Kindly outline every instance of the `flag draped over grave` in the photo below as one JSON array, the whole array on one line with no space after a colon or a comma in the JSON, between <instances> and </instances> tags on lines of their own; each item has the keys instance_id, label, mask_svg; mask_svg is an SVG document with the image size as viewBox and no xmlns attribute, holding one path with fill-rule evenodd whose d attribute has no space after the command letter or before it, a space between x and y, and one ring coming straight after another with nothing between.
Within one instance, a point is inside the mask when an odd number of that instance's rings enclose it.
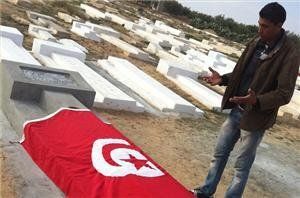
<instances>
[{"instance_id":1,"label":"flag draped over grave","mask_svg":"<svg viewBox=\"0 0 300 198\"><path fill-rule=\"evenodd\" d=\"M192 197L192 194L173 178L169 174L111 125L100 121L90 110L61 109L56 112L44 118L27 122L24 125L24 137L22 144L33 160L64 193L68 197L78 197L82 198L89 197L120 198L163 198L167 197L178 198Z\"/></svg>"}]
</instances>

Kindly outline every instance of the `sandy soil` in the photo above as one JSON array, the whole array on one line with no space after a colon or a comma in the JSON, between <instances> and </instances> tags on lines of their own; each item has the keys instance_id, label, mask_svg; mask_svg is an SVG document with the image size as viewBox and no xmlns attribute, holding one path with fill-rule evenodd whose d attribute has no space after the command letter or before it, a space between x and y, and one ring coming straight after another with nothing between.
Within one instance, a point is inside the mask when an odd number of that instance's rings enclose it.
<instances>
[{"instance_id":1,"label":"sandy soil","mask_svg":"<svg viewBox=\"0 0 300 198\"><path fill-rule=\"evenodd\" d=\"M0 197L7 198L17 197L14 195L16 194L15 191L14 182L9 174L6 174L6 157L4 153L2 151L0 147L0 161L1 159L0 166L0 174L1 178L0 183Z\"/></svg>"},{"instance_id":2,"label":"sandy soil","mask_svg":"<svg viewBox=\"0 0 300 198\"><path fill-rule=\"evenodd\" d=\"M106 58L110 55L121 57L127 59L155 79L198 107L206 111L205 117L201 119L185 118L166 116L158 117L148 113L138 114L126 112L97 109L92 110L98 115L107 119L127 137L143 150L170 173L170 174L188 189L192 189L202 183L206 176L214 146L215 144L219 128L227 116L211 112L189 95L182 91L173 83L157 72L155 70L155 65L132 58L128 57L118 48L106 42L99 43L85 39L71 33L69 37L89 49L88 60L94 60ZM262 146L258 150L257 162L254 166L245 192L244 197L295 197L300 194L299 190L300 182L299 170L300 156L300 125L298 121L280 118L276 125L266 133ZM30 8L34 11L40 11L45 8L39 4L16 6L2 1L0 5L1 20L1 24L16 27L24 34L24 47L30 50L32 45L33 38L27 34L27 26L18 23L11 18L12 13L13 14L26 18L25 10ZM10 175L6 173L5 162L6 156L0 151L1 169L0 197L15 197L14 186L14 181L10 180ZM98 23L109 25L122 33L122 39L140 48L145 47L146 43L134 35L130 34L121 26L104 21L99 20ZM216 197L223 197L225 191L227 186L230 181L233 170L233 163L236 151L234 151L217 191ZM68 29L71 25L60 21L58 23ZM268 161L272 166L266 166L264 161ZM134 16L126 15L134 18ZM111 6L117 8L117 6Z\"/></svg>"}]
</instances>

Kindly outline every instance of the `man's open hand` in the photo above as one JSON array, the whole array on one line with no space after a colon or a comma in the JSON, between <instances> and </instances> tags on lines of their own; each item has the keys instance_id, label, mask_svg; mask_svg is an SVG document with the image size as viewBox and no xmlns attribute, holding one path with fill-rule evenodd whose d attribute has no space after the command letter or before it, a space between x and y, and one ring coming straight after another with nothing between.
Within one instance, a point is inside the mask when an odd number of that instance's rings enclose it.
<instances>
[{"instance_id":1,"label":"man's open hand","mask_svg":"<svg viewBox=\"0 0 300 198\"><path fill-rule=\"evenodd\" d=\"M237 104L248 104L252 105L256 104L257 101L255 92L253 90L249 89L248 91L248 95L244 96L235 96L229 99L229 101Z\"/></svg>"},{"instance_id":2,"label":"man's open hand","mask_svg":"<svg viewBox=\"0 0 300 198\"><path fill-rule=\"evenodd\" d=\"M209 69L212 73L210 76L200 77L198 77L199 81L201 79L213 86L216 85L220 84L222 79L221 78L220 74L217 71L213 70L210 66Z\"/></svg>"}]
</instances>

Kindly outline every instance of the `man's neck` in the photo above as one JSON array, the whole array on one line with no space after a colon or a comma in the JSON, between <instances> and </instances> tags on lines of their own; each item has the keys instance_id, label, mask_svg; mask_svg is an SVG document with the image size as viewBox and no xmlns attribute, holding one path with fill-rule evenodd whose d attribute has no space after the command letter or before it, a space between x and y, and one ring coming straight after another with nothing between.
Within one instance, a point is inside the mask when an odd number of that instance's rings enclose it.
<instances>
[{"instance_id":1,"label":"man's neck","mask_svg":"<svg viewBox=\"0 0 300 198\"><path fill-rule=\"evenodd\" d=\"M272 46L276 44L277 42L281 37L283 33L283 29L281 29L275 36L271 41L268 41L266 42L268 46Z\"/></svg>"}]
</instances>

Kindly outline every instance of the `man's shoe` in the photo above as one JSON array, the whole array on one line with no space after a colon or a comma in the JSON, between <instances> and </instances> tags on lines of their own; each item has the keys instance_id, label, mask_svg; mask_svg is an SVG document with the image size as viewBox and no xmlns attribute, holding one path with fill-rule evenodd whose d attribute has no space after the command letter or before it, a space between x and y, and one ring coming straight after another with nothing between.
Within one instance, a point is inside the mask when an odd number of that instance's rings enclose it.
<instances>
[{"instance_id":1,"label":"man's shoe","mask_svg":"<svg viewBox=\"0 0 300 198\"><path fill-rule=\"evenodd\" d=\"M213 196L208 196L203 193L200 188L195 188L197 189L192 190L193 194L194 194L195 198L213 198Z\"/></svg>"}]
</instances>

